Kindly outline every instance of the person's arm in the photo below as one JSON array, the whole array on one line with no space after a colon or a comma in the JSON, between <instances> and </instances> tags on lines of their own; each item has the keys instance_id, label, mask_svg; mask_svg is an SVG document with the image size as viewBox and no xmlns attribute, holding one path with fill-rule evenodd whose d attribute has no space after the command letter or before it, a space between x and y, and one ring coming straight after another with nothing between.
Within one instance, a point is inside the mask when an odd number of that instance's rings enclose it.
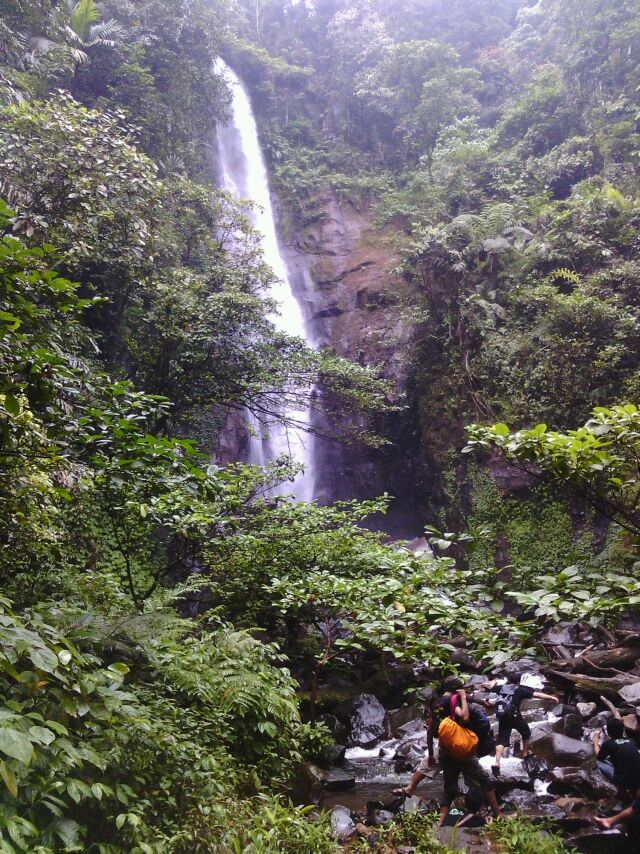
<instances>
[{"instance_id":1,"label":"person's arm","mask_svg":"<svg viewBox=\"0 0 640 854\"><path fill-rule=\"evenodd\" d=\"M469 722L469 709L466 695L466 691L463 689L458 689L457 692L458 696L460 699L460 705L455 711L460 720L464 722Z\"/></svg>"},{"instance_id":2,"label":"person's arm","mask_svg":"<svg viewBox=\"0 0 640 854\"><path fill-rule=\"evenodd\" d=\"M598 740L597 747L594 739L594 748L596 751L596 757L599 761L603 761L607 760L610 756L611 744L611 740L607 738L604 742L600 743L600 740L602 733L601 729L598 732Z\"/></svg>"},{"instance_id":3,"label":"person's arm","mask_svg":"<svg viewBox=\"0 0 640 854\"><path fill-rule=\"evenodd\" d=\"M555 695L546 694L538 691L534 691L532 695L533 698L540 699L553 700L557 704L561 703L560 702L559 698Z\"/></svg>"},{"instance_id":4,"label":"person's arm","mask_svg":"<svg viewBox=\"0 0 640 854\"><path fill-rule=\"evenodd\" d=\"M427 742L428 764L429 767L435 767L434 741L434 718L432 710L430 706L426 703L424 716L427 729Z\"/></svg>"}]
</instances>

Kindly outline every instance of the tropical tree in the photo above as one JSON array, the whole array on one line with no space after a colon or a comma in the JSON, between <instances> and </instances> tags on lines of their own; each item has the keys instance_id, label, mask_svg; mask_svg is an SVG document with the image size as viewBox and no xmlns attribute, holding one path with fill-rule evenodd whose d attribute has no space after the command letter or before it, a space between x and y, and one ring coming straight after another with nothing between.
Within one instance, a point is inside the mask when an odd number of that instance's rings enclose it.
<instances>
[{"instance_id":1,"label":"tropical tree","mask_svg":"<svg viewBox=\"0 0 640 854\"><path fill-rule=\"evenodd\" d=\"M53 50L68 51L76 64L88 63L90 51L97 47L113 48L124 37L124 29L114 18L102 22L102 14L95 0L64 0L54 8L51 19L51 27L55 34L54 38L41 35L30 38L30 50L35 54L45 54Z\"/></svg>"}]
</instances>

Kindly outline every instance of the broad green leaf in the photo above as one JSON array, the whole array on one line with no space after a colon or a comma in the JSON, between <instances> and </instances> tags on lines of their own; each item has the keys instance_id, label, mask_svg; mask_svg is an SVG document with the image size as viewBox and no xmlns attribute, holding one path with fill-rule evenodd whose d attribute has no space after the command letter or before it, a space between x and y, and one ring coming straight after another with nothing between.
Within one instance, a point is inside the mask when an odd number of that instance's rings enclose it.
<instances>
[{"instance_id":1,"label":"broad green leaf","mask_svg":"<svg viewBox=\"0 0 640 854\"><path fill-rule=\"evenodd\" d=\"M34 753L32 744L25 734L9 727L2 727L0 730L0 751L26 765L29 765Z\"/></svg>"}]
</instances>

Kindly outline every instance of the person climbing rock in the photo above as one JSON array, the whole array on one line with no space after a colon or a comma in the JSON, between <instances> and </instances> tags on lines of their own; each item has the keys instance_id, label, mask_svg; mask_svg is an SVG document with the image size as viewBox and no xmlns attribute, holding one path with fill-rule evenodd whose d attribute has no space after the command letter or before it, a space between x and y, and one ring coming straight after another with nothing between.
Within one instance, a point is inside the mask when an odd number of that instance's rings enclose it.
<instances>
[{"instance_id":1,"label":"person climbing rock","mask_svg":"<svg viewBox=\"0 0 640 854\"><path fill-rule=\"evenodd\" d=\"M486 826L488 822L484 814L484 801L481 792L474 788L470 788L465 795L463 800L458 798L452 805L442 821L441 826L448 827L463 827L474 828ZM459 799L462 803L458 803Z\"/></svg>"},{"instance_id":2,"label":"person climbing rock","mask_svg":"<svg viewBox=\"0 0 640 854\"><path fill-rule=\"evenodd\" d=\"M609 780L626 789L633 795L640 789L640 752L634 742L625 735L623 722L618 718L612 718L607 722L606 727L608 737L601 745L602 729L594 733L593 742L599 769Z\"/></svg>"},{"instance_id":3,"label":"person climbing rock","mask_svg":"<svg viewBox=\"0 0 640 854\"><path fill-rule=\"evenodd\" d=\"M493 705L498 723L498 735L495 756L495 762L492 768L494 776L499 776L501 758L505 749L510 744L511 734L514 729L520 734L523 740L521 756L526 759L531 753L530 744L531 730L522 716L520 709L521 703L525 700L533 698L551 700L559 704L559 697L534 690L528 686L519 684L521 678L517 675L508 676L508 682L501 690ZM495 680L485 686L492 690L496 684Z\"/></svg>"},{"instance_id":4,"label":"person climbing rock","mask_svg":"<svg viewBox=\"0 0 640 854\"><path fill-rule=\"evenodd\" d=\"M428 731L433 733L437 729L439 744L439 760L444 779L444 797L441 808L441 823L458 794L458 781L461 774L467 787L479 789L496 817L502 815L495 793L495 783L481 766L477 757L478 738L469 726L470 716L466 693L463 688L458 688L454 694L446 693L436 701L435 707L430 707L431 713L428 717ZM402 794L412 796L417 786L427 775L434 762L433 744L428 742L428 752L418 766L408 786L403 789L395 790L394 794Z\"/></svg>"}]
</instances>

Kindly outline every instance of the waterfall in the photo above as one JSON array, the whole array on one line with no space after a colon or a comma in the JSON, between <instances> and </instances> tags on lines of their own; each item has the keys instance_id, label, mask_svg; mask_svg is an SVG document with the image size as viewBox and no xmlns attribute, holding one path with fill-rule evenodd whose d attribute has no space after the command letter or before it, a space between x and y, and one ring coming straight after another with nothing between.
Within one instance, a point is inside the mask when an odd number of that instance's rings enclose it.
<instances>
[{"instance_id":1,"label":"waterfall","mask_svg":"<svg viewBox=\"0 0 640 854\"><path fill-rule=\"evenodd\" d=\"M287 334L304 338L309 344L313 343L306 331L302 310L292 288L289 274L278 242L266 168L260 145L250 100L239 78L219 57L215 62L216 71L223 74L232 91L231 120L225 125L217 124L216 139L221 185L235 197L250 200L256 204L251 215L253 225L260 234L264 259L272 269L277 279L270 291L270 296L279 303L280 312L272 317L275 326ZM284 454L305 467L291 487L279 491L292 492L297 499L309 501L314 498L313 438L302 430L277 424L270 425L268 433L251 413L246 413L250 432L249 463L261 466ZM309 423L311 411L284 408L283 416L296 422Z\"/></svg>"}]
</instances>

